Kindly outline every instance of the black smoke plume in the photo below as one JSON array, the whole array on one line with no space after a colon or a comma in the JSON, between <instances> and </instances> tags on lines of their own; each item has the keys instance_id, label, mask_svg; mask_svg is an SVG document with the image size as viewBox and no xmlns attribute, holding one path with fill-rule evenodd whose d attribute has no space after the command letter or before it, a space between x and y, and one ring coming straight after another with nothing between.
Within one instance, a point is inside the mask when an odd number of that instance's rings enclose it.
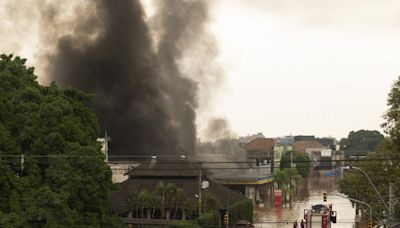
<instances>
[{"instance_id":1,"label":"black smoke plume","mask_svg":"<svg viewBox=\"0 0 400 228\"><path fill-rule=\"evenodd\" d=\"M179 68L179 62L182 58L182 49L189 46L191 39L195 39L197 26L201 26L206 18L206 6L203 1L168 0L158 2L159 7L155 17L160 20L162 29L159 34L159 41L155 51L142 7L138 0L91 0L92 6L90 13L82 9L82 18L78 14L75 28L72 34L65 35L59 38L56 52L48 57L50 77L63 87L71 86L96 94L92 104L103 129L112 137L110 149L111 155L127 155L192 154L196 140L195 111L197 104L197 84L181 72ZM49 11L50 17L50 18L55 11Z\"/></svg>"}]
</instances>

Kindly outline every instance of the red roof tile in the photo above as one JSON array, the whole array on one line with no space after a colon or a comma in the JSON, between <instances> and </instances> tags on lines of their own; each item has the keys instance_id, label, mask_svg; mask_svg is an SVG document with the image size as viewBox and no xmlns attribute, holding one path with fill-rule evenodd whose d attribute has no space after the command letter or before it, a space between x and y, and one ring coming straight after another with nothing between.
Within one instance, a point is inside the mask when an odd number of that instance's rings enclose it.
<instances>
[{"instance_id":1,"label":"red roof tile","mask_svg":"<svg viewBox=\"0 0 400 228\"><path fill-rule=\"evenodd\" d=\"M326 148L325 146L320 143L316 141L297 141L291 146L293 146L293 150L299 152L305 152L307 148Z\"/></svg>"},{"instance_id":2,"label":"red roof tile","mask_svg":"<svg viewBox=\"0 0 400 228\"><path fill-rule=\"evenodd\" d=\"M276 140L271 138L256 138L243 146L247 151L256 150L273 150L273 148L276 144Z\"/></svg>"}]
</instances>

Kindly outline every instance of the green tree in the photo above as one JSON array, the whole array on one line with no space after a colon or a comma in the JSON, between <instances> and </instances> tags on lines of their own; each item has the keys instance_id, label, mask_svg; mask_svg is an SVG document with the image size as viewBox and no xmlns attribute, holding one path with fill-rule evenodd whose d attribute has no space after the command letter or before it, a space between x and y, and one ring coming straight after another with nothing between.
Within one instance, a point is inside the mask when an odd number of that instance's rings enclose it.
<instances>
[{"instance_id":1,"label":"green tree","mask_svg":"<svg viewBox=\"0 0 400 228\"><path fill-rule=\"evenodd\" d=\"M252 201L248 199L244 199L235 203L229 207L229 221L230 227L234 225L237 222L241 220L247 220L251 222L253 221L253 205Z\"/></svg>"},{"instance_id":2,"label":"green tree","mask_svg":"<svg viewBox=\"0 0 400 228\"><path fill-rule=\"evenodd\" d=\"M170 212L170 208L173 207L173 200L178 188L177 188L175 184L171 183L169 183L159 182L155 190L155 194L161 199L160 206L161 216L162 220L164 218L169 219Z\"/></svg>"},{"instance_id":3,"label":"green tree","mask_svg":"<svg viewBox=\"0 0 400 228\"><path fill-rule=\"evenodd\" d=\"M179 188L178 187L174 195L173 194L172 205L174 208L174 215L173 219L176 219L177 215L179 211L179 209L182 213L182 217L183 217L184 209L185 206L186 196L183 190Z\"/></svg>"},{"instance_id":4,"label":"green tree","mask_svg":"<svg viewBox=\"0 0 400 228\"><path fill-rule=\"evenodd\" d=\"M385 122L381 125L389 137L380 141L380 144L375 154L369 154L366 159L359 162L358 166L366 173L377 188L379 193L388 205L389 182L394 184L395 199L400 197L399 188L400 190L400 168L399 164L400 156L400 111L400 78L394 82L388 97L388 104L389 108L384 117ZM374 213L374 219L385 221L389 220L387 208L384 206L379 197L363 174L356 170L344 174L344 178L338 182L339 190L350 197L364 201L371 205ZM398 221L400 218L400 206L395 200L395 216L394 220ZM361 205L361 209L367 212L367 209ZM376 148L376 140L374 144Z\"/></svg>"},{"instance_id":5,"label":"green tree","mask_svg":"<svg viewBox=\"0 0 400 228\"><path fill-rule=\"evenodd\" d=\"M105 163L96 139L99 134L99 127L95 114L87 106L92 96L71 88L61 90L53 83L49 86L43 86L39 85L34 74L34 69L25 67L25 60L11 55L0 55L0 152L1 156L0 173L0 193L1 197L0 216L0 227L7 227L105 227L116 227L121 225L112 214L107 202L107 195L113 186L111 180L111 171ZM20 155L26 156L22 165Z\"/></svg>"},{"instance_id":6,"label":"green tree","mask_svg":"<svg viewBox=\"0 0 400 228\"><path fill-rule=\"evenodd\" d=\"M280 165L281 170L292 167L291 166L291 156L294 165L300 175L304 178L308 176L310 172L311 167L311 160L307 154L302 153L294 151L287 151L282 157Z\"/></svg>"},{"instance_id":7,"label":"green tree","mask_svg":"<svg viewBox=\"0 0 400 228\"><path fill-rule=\"evenodd\" d=\"M202 195L202 211L204 212L208 212L217 210L218 206L218 201L212 194L208 192L204 192Z\"/></svg>"},{"instance_id":8,"label":"green tree","mask_svg":"<svg viewBox=\"0 0 400 228\"><path fill-rule=\"evenodd\" d=\"M373 130L360 130L355 132L353 131L350 132L347 138L341 139L340 144L340 148L345 151L346 154L356 154L365 155L369 152L376 152L377 148L380 143L384 138L384 137L379 131Z\"/></svg>"},{"instance_id":9,"label":"green tree","mask_svg":"<svg viewBox=\"0 0 400 228\"><path fill-rule=\"evenodd\" d=\"M274 180L278 187L278 189L282 189L287 183L289 178L287 175L287 173L282 170L277 170L274 174Z\"/></svg>"},{"instance_id":10,"label":"green tree","mask_svg":"<svg viewBox=\"0 0 400 228\"><path fill-rule=\"evenodd\" d=\"M287 196L290 196L290 200L292 198L293 194L298 188L302 180L302 178L296 168L286 168L282 170L280 170L275 172L274 176L274 180L275 182L278 186L278 188L282 190L282 195L284 198L285 206L286 202Z\"/></svg>"}]
</instances>

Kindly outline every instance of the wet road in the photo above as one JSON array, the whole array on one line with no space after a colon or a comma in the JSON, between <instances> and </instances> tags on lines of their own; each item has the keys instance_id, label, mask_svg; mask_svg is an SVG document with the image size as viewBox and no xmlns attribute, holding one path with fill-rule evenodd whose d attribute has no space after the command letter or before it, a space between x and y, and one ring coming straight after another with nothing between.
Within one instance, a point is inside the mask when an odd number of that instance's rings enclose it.
<instances>
[{"instance_id":1,"label":"wet road","mask_svg":"<svg viewBox=\"0 0 400 228\"><path fill-rule=\"evenodd\" d=\"M328 192L328 203L333 205L333 210L337 211L337 223L330 226L333 228L351 228L355 227L354 223L355 211L350 201L344 198L329 195L333 193L339 194L336 190L336 178L331 176L324 176L323 174L318 176L313 176L304 182L299 190L298 195L292 203L291 209L288 202L286 209L284 206L281 208L267 208L256 212L255 219L255 226L261 228L272 228L293 227L293 223L295 220L300 221L303 217L304 213L304 209L310 209L311 205L323 203L323 192Z\"/></svg>"}]
</instances>

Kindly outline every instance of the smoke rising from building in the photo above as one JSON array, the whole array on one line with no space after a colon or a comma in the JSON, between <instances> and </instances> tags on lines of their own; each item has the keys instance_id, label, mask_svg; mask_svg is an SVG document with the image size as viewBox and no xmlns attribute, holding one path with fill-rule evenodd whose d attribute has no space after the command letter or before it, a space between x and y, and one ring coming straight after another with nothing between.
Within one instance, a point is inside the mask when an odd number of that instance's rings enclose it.
<instances>
[{"instance_id":1,"label":"smoke rising from building","mask_svg":"<svg viewBox=\"0 0 400 228\"><path fill-rule=\"evenodd\" d=\"M191 154L195 151L196 137L196 114L207 109L211 95L210 91L221 85L223 74L215 60L218 54L216 41L208 30L209 16L209 8L208 1L198 0L152 0L155 10L151 17L146 16L140 0L77 0L62 2L55 2L50 0L34 1L27 1L23 9L19 10L18 16L31 8L35 12L28 23L26 18L19 20L13 16L19 2L14 0L7 0L5 5L10 21L15 20L15 24L24 28L32 27L30 34L35 33L40 46L34 54L41 75L40 81L46 83L54 81L63 88L70 86L95 94L91 105L95 111L103 131L107 131L111 137L110 150L111 155L132 155Z\"/></svg>"},{"instance_id":2,"label":"smoke rising from building","mask_svg":"<svg viewBox=\"0 0 400 228\"><path fill-rule=\"evenodd\" d=\"M208 128L206 130L206 134L207 138L206 139L210 141L225 139L230 139L235 137L234 133L232 132L230 127L229 124L226 119L222 118L214 118L210 120L208 124Z\"/></svg>"},{"instance_id":3,"label":"smoke rising from building","mask_svg":"<svg viewBox=\"0 0 400 228\"><path fill-rule=\"evenodd\" d=\"M196 40L196 35L200 37L208 18L206 1L188 1L182 0L156 1L156 13L153 20L159 22L158 43L154 49L148 26L145 20L143 9L139 1L117 0L119 1L92 0L92 11L81 10L76 17L75 26L72 34L65 35L57 38L57 50L48 56L49 64L49 76L63 87L70 86L96 93L92 105L99 119L103 129L108 131L112 138L111 145L111 153L120 155L125 154L189 154L193 153L196 140L196 109L198 105L198 85L195 78L184 74L180 67L180 62L184 61L185 54L184 50L189 49ZM55 22L48 17L54 17L54 7L48 7L44 15L48 23ZM52 28L58 28L53 23Z\"/></svg>"}]
</instances>

